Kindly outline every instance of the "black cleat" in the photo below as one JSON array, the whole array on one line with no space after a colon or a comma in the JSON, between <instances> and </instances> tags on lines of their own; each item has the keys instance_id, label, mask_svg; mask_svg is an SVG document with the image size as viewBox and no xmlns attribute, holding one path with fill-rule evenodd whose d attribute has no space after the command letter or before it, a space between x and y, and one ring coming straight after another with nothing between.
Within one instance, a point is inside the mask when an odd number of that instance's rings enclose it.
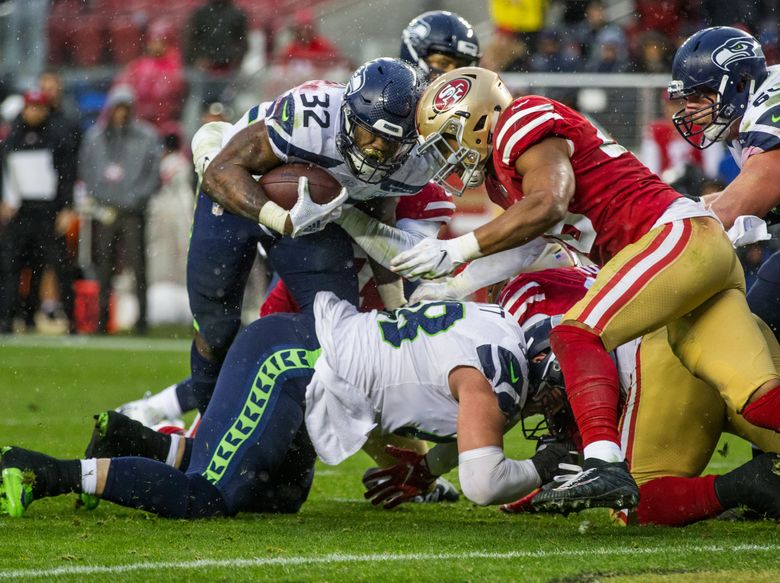
<instances>
[{"instance_id":1,"label":"black cleat","mask_svg":"<svg viewBox=\"0 0 780 583\"><path fill-rule=\"evenodd\" d=\"M451 502L457 502L460 496L458 491L452 483L440 476L435 482L432 489L425 494L413 498L408 502L417 503L428 503Z\"/></svg>"},{"instance_id":2,"label":"black cleat","mask_svg":"<svg viewBox=\"0 0 780 583\"><path fill-rule=\"evenodd\" d=\"M113 411L107 411L95 416L96 421L92 436L85 452L85 458L106 458L130 456L144 457L165 462L170 443L170 436L159 433L120 413Z\"/></svg>"},{"instance_id":3,"label":"black cleat","mask_svg":"<svg viewBox=\"0 0 780 583\"><path fill-rule=\"evenodd\" d=\"M735 469L716 478L714 484L716 495L723 506L731 509L738 507L752 511L752 518L759 518L766 517L780 520L780 456L773 453L762 453Z\"/></svg>"},{"instance_id":4,"label":"black cleat","mask_svg":"<svg viewBox=\"0 0 780 583\"><path fill-rule=\"evenodd\" d=\"M585 460L582 471L561 485L541 492L533 498L532 505L534 509L547 512L556 512L566 514L596 507L604 507L616 510L635 508L639 501L639 490L627 467L625 462L607 462L594 458Z\"/></svg>"}]
</instances>

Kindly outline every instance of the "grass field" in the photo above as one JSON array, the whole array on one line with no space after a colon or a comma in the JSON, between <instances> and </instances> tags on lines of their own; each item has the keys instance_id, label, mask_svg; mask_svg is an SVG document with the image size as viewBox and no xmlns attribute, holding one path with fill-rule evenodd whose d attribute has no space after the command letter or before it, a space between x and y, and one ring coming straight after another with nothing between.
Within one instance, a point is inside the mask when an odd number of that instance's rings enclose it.
<instances>
[{"instance_id":1,"label":"grass field","mask_svg":"<svg viewBox=\"0 0 780 583\"><path fill-rule=\"evenodd\" d=\"M634 581L750 581L756 583L780 580L780 528L775 523L711 521L682 529L613 527L602 510L569 516L509 516L462 501L452 505L408 505L391 512L375 509L362 500L360 477L370 461L362 454L337 467L319 467L310 499L296 516L240 515L236 518L199 521L171 521L104 503L92 513L74 510L72 496L35 502L23 519L0 518L0 580L104 580L178 581L194 580L255 581ZM177 380L187 373L188 342L125 338L51 339L37 337L0 338L0 446L12 443L60 456L80 457L90 434L93 414ZM723 473L749 456L747 444L734 440L714 458L711 470ZM519 455L531 449L516 433L508 438L510 452Z\"/></svg>"}]
</instances>

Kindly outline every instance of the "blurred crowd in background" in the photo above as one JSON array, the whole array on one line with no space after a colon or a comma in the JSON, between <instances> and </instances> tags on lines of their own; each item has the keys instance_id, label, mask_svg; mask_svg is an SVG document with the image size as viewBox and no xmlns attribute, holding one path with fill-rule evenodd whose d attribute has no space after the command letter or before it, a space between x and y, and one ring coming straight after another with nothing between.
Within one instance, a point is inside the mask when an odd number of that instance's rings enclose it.
<instances>
[{"instance_id":1,"label":"blurred crowd in background","mask_svg":"<svg viewBox=\"0 0 780 583\"><path fill-rule=\"evenodd\" d=\"M320 32L321 12L340 2L276 0L167 0L164 11L154 0L0 0L0 158L0 334L33 330L67 333L110 333L127 327L144 334L150 324L189 321L185 283L186 251L196 184L188 146L192 133L205 121L235 121L246 107L309 78L344 79L362 59L346 55L337 41ZM485 23L476 22L483 48L482 66L511 73L669 73L674 52L686 37L705 25L740 25L760 39L770 65L777 62L780 40L775 0L489 0L484 3ZM721 189L738 171L720 146L699 152L681 141L670 120L679 104L669 103L659 89L658 118L643 128L641 143L629 144L651 169L682 192L696 195ZM741 250L749 282L777 239ZM263 95L251 81L270 69L277 73L264 76ZM428 2L419 9L449 9L449 2ZM247 305L256 311L263 285L249 287L258 301Z\"/></svg>"}]
</instances>

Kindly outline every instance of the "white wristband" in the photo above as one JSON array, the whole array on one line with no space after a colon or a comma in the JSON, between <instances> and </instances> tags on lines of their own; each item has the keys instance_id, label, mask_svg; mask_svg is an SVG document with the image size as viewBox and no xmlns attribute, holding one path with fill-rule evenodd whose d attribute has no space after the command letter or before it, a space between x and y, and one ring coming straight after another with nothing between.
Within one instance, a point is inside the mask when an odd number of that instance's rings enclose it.
<instances>
[{"instance_id":1,"label":"white wristband","mask_svg":"<svg viewBox=\"0 0 780 583\"><path fill-rule=\"evenodd\" d=\"M391 283L379 284L377 286L377 291L386 309L391 311L401 307L406 303L406 298L404 297L403 280L400 279Z\"/></svg>"},{"instance_id":2,"label":"white wristband","mask_svg":"<svg viewBox=\"0 0 780 583\"><path fill-rule=\"evenodd\" d=\"M470 232L453 240L452 243L455 244L459 254L459 262L463 263L482 256L483 255L476 237L473 232Z\"/></svg>"},{"instance_id":3,"label":"white wristband","mask_svg":"<svg viewBox=\"0 0 780 583\"><path fill-rule=\"evenodd\" d=\"M258 222L276 231L281 234L285 234L285 229L286 221L290 213L274 202L269 200L261 208L258 218Z\"/></svg>"}]
</instances>

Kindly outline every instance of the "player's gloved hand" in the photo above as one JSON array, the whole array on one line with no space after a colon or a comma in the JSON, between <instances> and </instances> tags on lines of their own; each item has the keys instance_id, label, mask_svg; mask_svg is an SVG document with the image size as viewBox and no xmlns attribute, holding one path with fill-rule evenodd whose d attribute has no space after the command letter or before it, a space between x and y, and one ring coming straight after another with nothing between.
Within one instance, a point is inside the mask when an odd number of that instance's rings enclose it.
<instances>
[{"instance_id":1,"label":"player's gloved hand","mask_svg":"<svg viewBox=\"0 0 780 583\"><path fill-rule=\"evenodd\" d=\"M391 509L402 503L427 492L432 487L438 476L433 475L429 469L424 455L406 449L388 445L384 450L399 461L394 466L365 473L363 483L367 490L363 495L374 505L382 504L384 508Z\"/></svg>"},{"instance_id":2,"label":"player's gloved hand","mask_svg":"<svg viewBox=\"0 0 780 583\"><path fill-rule=\"evenodd\" d=\"M457 276L440 282L425 282L420 284L413 292L409 299L409 304L414 304L423 301L450 300L459 300L468 295L463 293L458 284L459 280Z\"/></svg>"},{"instance_id":3,"label":"player's gloved hand","mask_svg":"<svg viewBox=\"0 0 780 583\"><path fill-rule=\"evenodd\" d=\"M342 188L338 196L326 204L318 204L312 201L309 191L308 178L301 176L298 182L298 200L289 213L292 224L292 231L291 236L295 237L310 234L321 230L330 222L338 218L341 214L341 205L347 200L348 196L346 188Z\"/></svg>"},{"instance_id":4,"label":"player's gloved hand","mask_svg":"<svg viewBox=\"0 0 780 583\"><path fill-rule=\"evenodd\" d=\"M539 441L535 455L531 459L531 460L541 479L542 486L552 481L556 475L560 475L562 471L566 473L576 460L576 451L571 451L571 446L553 437L543 437ZM561 471L561 465L566 467Z\"/></svg>"},{"instance_id":5,"label":"player's gloved hand","mask_svg":"<svg viewBox=\"0 0 780 583\"><path fill-rule=\"evenodd\" d=\"M391 262L391 269L408 279L415 280L420 278L427 279L435 279L449 274L459 265L471 260L481 255L479 245L473 233L469 233L460 237L449 240L441 240L433 238L425 239L410 249L397 255Z\"/></svg>"}]
</instances>

